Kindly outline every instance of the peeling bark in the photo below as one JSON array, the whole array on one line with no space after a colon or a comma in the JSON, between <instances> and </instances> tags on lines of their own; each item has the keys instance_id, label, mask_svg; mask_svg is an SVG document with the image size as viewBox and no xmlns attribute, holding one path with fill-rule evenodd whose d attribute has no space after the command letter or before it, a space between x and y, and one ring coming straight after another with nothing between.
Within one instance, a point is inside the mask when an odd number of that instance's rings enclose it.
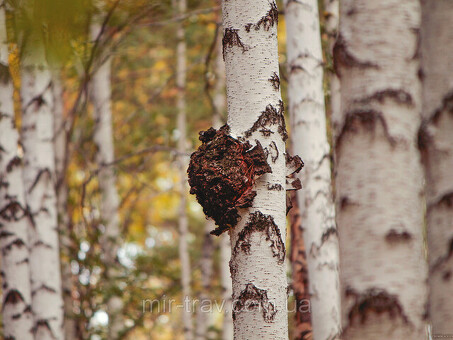
<instances>
[{"instance_id":1,"label":"peeling bark","mask_svg":"<svg viewBox=\"0 0 453 340\"><path fill-rule=\"evenodd\" d=\"M453 69L453 57L451 53L453 46L453 25L451 21L451 14L453 10L453 2L446 0L432 1L422 0L422 11L421 50L422 59L421 68L423 75L423 122L420 133L420 146L426 177L427 218L429 259L429 307L428 311L432 325L433 338L452 333L451 321L453 317L453 299L451 293L453 286L451 275L453 268L453 170L453 86L450 69Z\"/></svg>"},{"instance_id":2,"label":"peeling bark","mask_svg":"<svg viewBox=\"0 0 453 340\"><path fill-rule=\"evenodd\" d=\"M291 139L294 153L301 155L305 162L305 172L299 177L303 189L297 193L301 219L298 232L302 234L306 249L311 315L313 334L306 333L306 319L296 312L297 331L296 338L312 336L314 340L332 340L338 337L340 330L340 308L338 244L331 184L330 157L330 147L327 140L326 119L323 85L323 61L317 0L309 0L302 3L297 1L287 1L285 12L287 29L288 81L288 97L292 132ZM295 278L303 279L300 274L295 273ZM303 296L299 289L299 298ZM298 282L299 287L303 282Z\"/></svg>"},{"instance_id":3,"label":"peeling bark","mask_svg":"<svg viewBox=\"0 0 453 340\"><path fill-rule=\"evenodd\" d=\"M1 268L2 290L2 313L3 333L4 339L14 339L33 340L33 318L30 310L31 302L31 293L29 269L29 252L28 229L32 227L24 196L24 186L22 178L22 162L18 155L18 149L19 135L15 127L13 95L13 86L8 66L8 51L5 21L5 3L1 1L0 6L0 136L0 247L2 264Z\"/></svg>"},{"instance_id":4,"label":"peeling bark","mask_svg":"<svg viewBox=\"0 0 453 340\"><path fill-rule=\"evenodd\" d=\"M336 167L337 222L339 230L341 270L343 338L350 340L361 339L415 339L425 339L426 265L423 253L423 218L422 171L416 141L420 121L420 81L418 77L419 61L417 56L418 42L417 32L420 25L420 8L418 0L368 2L363 0L343 0L341 4L340 38L336 45L335 62L341 78L341 110L333 117Z\"/></svg>"},{"instance_id":5,"label":"peeling bark","mask_svg":"<svg viewBox=\"0 0 453 340\"><path fill-rule=\"evenodd\" d=\"M258 140L264 150L271 151L270 146L274 141L277 152L273 152L274 161L268 156L267 162L272 170L257 178L253 188L256 192L251 208L238 210L241 218L235 226L229 230L233 254L230 264L233 285L233 299L235 301L234 340L256 339L271 340L288 340L288 329L286 308L286 275L282 255L286 236L285 223L285 190L268 190L267 187L276 185L285 186L285 158L280 156L285 154L284 137L286 133L283 116L283 110L280 93L268 79L275 73L278 77L277 23L274 5L265 0L253 1L245 0L225 0L222 3L223 15L224 36L228 38L233 27L236 46L231 46L231 39L224 39L224 57L226 68L227 98L228 106L228 124L231 136L246 139L254 146ZM239 241L240 235L248 234L245 230L254 227L246 226L252 216L264 216L263 220L258 217L256 223L265 220L268 227L272 230L271 239L280 239L282 243L266 241L267 235L262 232L253 232L247 235L247 251L235 250L237 244L246 243Z\"/></svg>"},{"instance_id":6,"label":"peeling bark","mask_svg":"<svg viewBox=\"0 0 453 340\"><path fill-rule=\"evenodd\" d=\"M21 71L22 127L22 143L24 150L24 166L23 177L25 189L25 197L32 221L33 227L28 229L30 246L30 278L32 293L32 310L34 321L33 329L35 340L48 340L63 339L63 305L61 285L56 193L55 188L55 163L53 139L53 120L52 109L53 103L51 73L48 67L46 60L44 45L39 32L33 31L27 36L22 54ZM28 17L33 17L34 1L26 2L24 9Z\"/></svg>"}]
</instances>

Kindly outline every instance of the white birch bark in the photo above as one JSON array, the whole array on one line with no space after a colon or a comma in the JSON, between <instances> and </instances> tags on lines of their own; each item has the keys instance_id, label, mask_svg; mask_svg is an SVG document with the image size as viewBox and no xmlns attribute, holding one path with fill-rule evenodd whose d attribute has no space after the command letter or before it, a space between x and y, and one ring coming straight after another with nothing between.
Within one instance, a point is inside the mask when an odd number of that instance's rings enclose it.
<instances>
[{"instance_id":1,"label":"white birch bark","mask_svg":"<svg viewBox=\"0 0 453 340\"><path fill-rule=\"evenodd\" d=\"M181 23L178 23L176 35L178 40L176 53L177 61L176 81L178 90L177 99L177 108L178 112L177 121L177 128L179 133L178 146L178 150L180 154L178 161L179 170L180 174L179 189L180 200L179 207L178 228L179 232L179 255L181 266L181 281L183 301L184 307L182 313L184 340L193 340L193 335L192 312L189 302L191 299L191 273L190 260L188 246L188 220L186 208L187 184L186 174L187 164L187 159L183 156L186 151L186 103L185 96L187 67L186 66L186 52L185 31ZM182 14L186 12L187 8L186 0L174 0L173 4L178 14Z\"/></svg>"},{"instance_id":2,"label":"white birch bark","mask_svg":"<svg viewBox=\"0 0 453 340\"><path fill-rule=\"evenodd\" d=\"M58 68L52 72L52 80L53 84L52 88L53 98L54 135L53 140L55 151L56 190L57 198L57 210L60 240L60 248L63 255L61 266L62 274L62 289L64 305L64 332L66 340L77 340L77 327L73 310L73 305L72 292L73 288L72 275L70 266L71 256L69 252L70 243L69 232L69 218L67 210L67 201L68 195L65 171L66 143L66 136L64 112L63 91L63 86L61 80L60 69Z\"/></svg>"},{"instance_id":3,"label":"white birch bark","mask_svg":"<svg viewBox=\"0 0 453 340\"><path fill-rule=\"evenodd\" d=\"M0 2L0 9L0 246L2 261L1 271L2 283L2 313L3 333L4 339L14 339L33 340L33 320L31 312L31 293L29 269L29 253L28 230L32 228L24 196L24 187L22 177L22 161L18 154L19 135L15 127L13 93L13 86L8 67L8 51L5 21L5 2Z\"/></svg>"},{"instance_id":4,"label":"white birch bark","mask_svg":"<svg viewBox=\"0 0 453 340\"><path fill-rule=\"evenodd\" d=\"M111 57L107 57L106 59L93 74L91 82L91 98L94 108L93 112L95 121L94 141L97 148L96 159L97 164L100 169L98 176L99 188L101 195L100 214L105 230L101 240L101 246L103 253L106 270L106 280L112 281L107 284L107 287L113 287L115 278L118 276L118 265L117 254L119 246L120 232L120 220L118 212L119 202L119 198L116 186L116 177L113 166L107 166L114 161L114 145L111 100ZM114 293L111 289L107 302L107 313L109 317L108 334L108 340L114 340L118 339L123 328L122 312L123 304L122 298ZM96 39L101 28L98 20L94 20L91 26L91 35L92 39Z\"/></svg>"},{"instance_id":5,"label":"white birch bark","mask_svg":"<svg viewBox=\"0 0 453 340\"><path fill-rule=\"evenodd\" d=\"M426 174L427 217L428 235L429 263L429 285L430 289L429 304L429 314L431 319L434 338L453 333L453 297L451 293L453 288L453 170L453 79L452 75L453 67L453 23L452 19L453 7L453 1L441 0L432 1L424 0L422 4L422 52L423 98L423 115L424 121L419 138Z\"/></svg>"},{"instance_id":6,"label":"white birch bark","mask_svg":"<svg viewBox=\"0 0 453 340\"><path fill-rule=\"evenodd\" d=\"M297 192L299 205L301 209L301 226L307 251L308 275L313 334L313 340L322 340L335 339L340 331L340 307L338 241L331 186L330 151L326 133L326 119L323 86L323 63L317 0L306 0L302 2L287 0L285 14L287 33L288 85L288 95L292 129L292 143L295 154L302 156L305 164L303 173L300 177L303 189ZM298 334L298 339L303 339L302 334Z\"/></svg>"},{"instance_id":7,"label":"white birch bark","mask_svg":"<svg viewBox=\"0 0 453 340\"><path fill-rule=\"evenodd\" d=\"M340 33L334 49L336 68L341 81L341 112L335 127L337 218L340 242L343 338L349 340L400 339L425 339L426 269L423 248L423 202L422 171L416 141L420 120L420 108L421 86L417 75L419 66L419 50L420 5L418 0L384 0L380 1L342 0L340 7Z\"/></svg>"},{"instance_id":8,"label":"white birch bark","mask_svg":"<svg viewBox=\"0 0 453 340\"><path fill-rule=\"evenodd\" d=\"M57 202L55 188L55 164L53 138L53 121L52 108L53 102L51 74L47 64L43 43L39 31L32 31L28 37L22 53L21 76L22 120L22 142L24 150L24 169L23 174L25 189L25 196L31 215L33 227L29 229L30 251L30 272L32 295L32 308L34 323L35 340L63 339L63 303L61 291L60 265L58 235L57 208ZM27 9L32 16L32 1Z\"/></svg>"},{"instance_id":9,"label":"white birch bark","mask_svg":"<svg viewBox=\"0 0 453 340\"><path fill-rule=\"evenodd\" d=\"M245 137L254 145L258 140L269 153L268 162L272 169L272 173L261 176L255 184L256 195L252 207L241 212L241 220L230 232L232 252L230 267L233 285L233 302L234 340L251 339L288 339L287 300L287 287L285 257L286 224L285 173L285 130L278 74L277 18L278 14L275 3L264 0L222 0L224 33L223 44L226 73L228 120L232 136ZM241 249L242 242L247 242L250 246L246 252ZM256 230L259 225L265 225L264 231ZM248 240L243 238L248 233Z\"/></svg>"}]
</instances>

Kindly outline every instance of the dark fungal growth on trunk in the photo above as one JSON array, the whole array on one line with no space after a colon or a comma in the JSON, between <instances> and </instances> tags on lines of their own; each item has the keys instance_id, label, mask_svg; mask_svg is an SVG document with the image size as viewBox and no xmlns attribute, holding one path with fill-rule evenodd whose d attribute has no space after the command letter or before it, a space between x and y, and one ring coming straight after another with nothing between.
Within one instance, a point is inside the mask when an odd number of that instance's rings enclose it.
<instances>
[{"instance_id":1,"label":"dark fungal growth on trunk","mask_svg":"<svg viewBox=\"0 0 453 340\"><path fill-rule=\"evenodd\" d=\"M253 188L256 178L266 173L270 173L271 169L266 160L266 155L260 143L253 147L247 142L242 142L228 135L229 127L225 125L218 130L211 128L200 133L201 146L192 154L188 170L190 193L196 195L197 200L203 208L205 215L213 219L218 227L210 234L219 235L236 225L240 217L237 209L250 207L256 194Z\"/></svg>"}]
</instances>

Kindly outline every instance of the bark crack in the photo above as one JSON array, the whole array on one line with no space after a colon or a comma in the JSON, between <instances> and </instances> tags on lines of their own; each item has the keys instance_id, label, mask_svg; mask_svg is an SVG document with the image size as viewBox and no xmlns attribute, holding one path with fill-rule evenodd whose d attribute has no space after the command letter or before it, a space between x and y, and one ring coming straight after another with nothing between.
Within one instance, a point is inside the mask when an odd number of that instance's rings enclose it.
<instances>
[{"instance_id":1,"label":"bark crack","mask_svg":"<svg viewBox=\"0 0 453 340\"><path fill-rule=\"evenodd\" d=\"M250 129L245 132L245 137L249 138L254 132L259 130L264 136L270 136L265 133L259 128L265 128L265 130L267 126L277 125L277 130L280 135L285 142L287 140L288 136L286 129L284 114L284 109L283 102L280 100L277 108L270 104L267 105L265 109L257 120Z\"/></svg>"}]
</instances>

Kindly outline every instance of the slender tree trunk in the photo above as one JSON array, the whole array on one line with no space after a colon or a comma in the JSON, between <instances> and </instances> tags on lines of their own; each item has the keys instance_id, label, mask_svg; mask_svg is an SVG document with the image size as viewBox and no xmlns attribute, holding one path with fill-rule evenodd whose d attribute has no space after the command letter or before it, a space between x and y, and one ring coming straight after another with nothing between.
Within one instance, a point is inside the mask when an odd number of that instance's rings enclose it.
<instances>
[{"instance_id":1,"label":"slender tree trunk","mask_svg":"<svg viewBox=\"0 0 453 340\"><path fill-rule=\"evenodd\" d=\"M291 236L291 252L290 256L292 271L292 287L295 297L295 316L294 339L303 340L310 340L313 338L311 317L311 308L309 288L308 265L307 260L305 243L303 238L303 234L301 220L301 214L296 191L290 196L292 207L289 213Z\"/></svg>"},{"instance_id":2,"label":"slender tree trunk","mask_svg":"<svg viewBox=\"0 0 453 340\"><path fill-rule=\"evenodd\" d=\"M334 49L336 68L341 81L341 115L336 119L335 134L337 205L337 220L340 233L340 244L343 332L343 338L349 340L400 339L425 339L426 273L426 264L423 253L423 202L422 171L416 141L420 120L420 109L419 50L420 4L418 0L385 0L373 2L358 0L342 0L340 33Z\"/></svg>"},{"instance_id":3,"label":"slender tree trunk","mask_svg":"<svg viewBox=\"0 0 453 340\"><path fill-rule=\"evenodd\" d=\"M2 261L1 273L2 281L2 311L3 335L5 339L14 339L33 340L33 320L31 312L31 293L29 267L29 253L28 230L32 228L24 196L24 187L22 177L22 161L18 154L19 135L15 127L13 96L13 86L8 67L8 51L4 8L5 4L3 1L0 5L0 246Z\"/></svg>"},{"instance_id":4,"label":"slender tree trunk","mask_svg":"<svg viewBox=\"0 0 453 340\"><path fill-rule=\"evenodd\" d=\"M107 57L105 61L96 71L92 76L91 85L91 98L94 108L95 127L94 136L94 141L97 148L96 159L97 164L100 169L98 174L99 188L101 195L101 208L100 214L105 231L101 240L101 246L104 257L104 263L106 268L105 277L108 289L107 296L107 312L109 317L108 340L114 340L118 339L123 328L122 315L123 302L121 296L118 296L115 287L115 280L118 275L118 264L117 254L119 246L120 232L120 221L118 212L119 202L119 198L116 186L116 176L113 167L108 165L114 161L114 147L111 102L111 57ZM91 30L92 38L95 39L98 35L101 28L97 21L92 24Z\"/></svg>"},{"instance_id":5,"label":"slender tree trunk","mask_svg":"<svg viewBox=\"0 0 453 340\"><path fill-rule=\"evenodd\" d=\"M186 157L183 155L186 151L186 103L185 99L186 79L186 51L185 32L182 23L178 23L177 32L177 71L176 80L178 89L177 102L178 117L177 118L177 127L179 132L178 149L180 153L178 163L180 174L179 190L180 196L179 217L178 221L179 235L179 254L181 266L181 280L183 300L184 307L182 313L185 340L189 340L193 339L192 311L190 305L191 287L190 289L191 277L190 259L188 247L188 221L186 209L187 181L186 173L187 165ZM187 8L186 0L174 0L174 6L178 14L182 14L186 12Z\"/></svg>"},{"instance_id":6,"label":"slender tree trunk","mask_svg":"<svg viewBox=\"0 0 453 340\"><path fill-rule=\"evenodd\" d=\"M451 72L453 68L453 24L452 20L453 2L446 0L429 1L425 0L422 3L422 51L423 99L423 115L424 121L419 136L419 144L426 173L426 186L429 264L429 285L430 289L429 306L429 314L431 318L434 337L453 333L453 297L451 293L453 288L453 171L453 78Z\"/></svg>"},{"instance_id":7,"label":"slender tree trunk","mask_svg":"<svg viewBox=\"0 0 453 340\"><path fill-rule=\"evenodd\" d=\"M24 180L26 201L30 211L33 227L29 229L30 251L30 271L32 294L32 308L34 323L35 340L63 339L63 304L61 286L57 212L57 201L55 189L55 163L53 139L53 122L52 107L53 103L51 73L46 62L46 57L40 30L36 28L27 38L22 54L21 75L22 118L22 142L24 150L24 169L23 176ZM32 18L32 7L30 2L27 9Z\"/></svg>"},{"instance_id":8,"label":"slender tree trunk","mask_svg":"<svg viewBox=\"0 0 453 340\"><path fill-rule=\"evenodd\" d=\"M275 3L264 0L224 0L222 3L224 32L223 47L226 70L228 113L228 124L232 136L245 137L252 144L259 142L268 153L268 162L273 172L259 177L255 184L256 195L251 208L242 210L240 222L230 231L232 253L230 267L233 284L233 300L234 340L247 339L288 339L287 300L287 287L285 257L286 224L285 211L285 144L286 134L280 90L277 39L278 10Z\"/></svg>"},{"instance_id":9,"label":"slender tree trunk","mask_svg":"<svg viewBox=\"0 0 453 340\"><path fill-rule=\"evenodd\" d=\"M53 139L55 152L57 208L59 231L59 241L62 255L63 255L61 266L62 274L62 286L64 306L64 328L65 340L77 340L77 327L73 307L72 291L73 289L73 278L70 265L71 258L70 247L70 237L69 233L70 223L67 207L68 191L66 180L65 167L66 137L63 95L63 87L61 81L60 69L58 68L52 73L52 78L54 130L54 137Z\"/></svg>"},{"instance_id":10,"label":"slender tree trunk","mask_svg":"<svg viewBox=\"0 0 453 340\"><path fill-rule=\"evenodd\" d=\"M331 186L330 157L330 147L327 140L326 129L326 121L323 86L323 64L317 0L310 0L303 3L287 0L285 13L287 34L288 75L289 73L288 96L292 127L292 141L294 153L302 155L305 163L304 173L301 177L303 189L297 193L299 205L301 209L301 228L303 232L303 238L309 250L307 254L310 300L314 340L336 339L340 331L340 311L338 242ZM297 332L296 339L304 339L302 327L301 332Z\"/></svg>"},{"instance_id":11,"label":"slender tree trunk","mask_svg":"<svg viewBox=\"0 0 453 340\"><path fill-rule=\"evenodd\" d=\"M326 17L325 26L329 41L329 54L331 55L333 51L333 47L337 37L339 20L339 0L324 0L324 9ZM329 77L329 86L330 94L329 92L330 102L330 112L337 111L334 113L332 113L331 117L336 118L340 116L339 112L341 103L340 86L340 81L336 73L330 70Z\"/></svg>"}]
</instances>

